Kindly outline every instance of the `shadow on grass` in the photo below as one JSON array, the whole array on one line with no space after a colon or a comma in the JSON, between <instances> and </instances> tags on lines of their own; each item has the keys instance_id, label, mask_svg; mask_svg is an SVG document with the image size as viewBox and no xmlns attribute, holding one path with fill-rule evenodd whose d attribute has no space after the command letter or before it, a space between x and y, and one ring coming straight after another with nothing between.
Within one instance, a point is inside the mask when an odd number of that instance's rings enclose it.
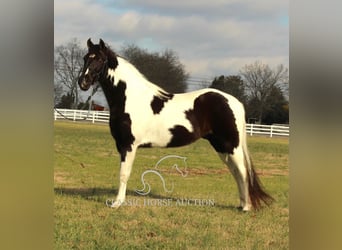
<instances>
[{"instance_id":1,"label":"shadow on grass","mask_svg":"<svg viewBox=\"0 0 342 250\"><path fill-rule=\"evenodd\" d=\"M74 188L56 187L58 188L54 188L54 190L55 194L73 196L77 196L86 197L98 195L100 196L105 195L112 195L116 193L116 190L107 188Z\"/></svg>"},{"instance_id":2,"label":"shadow on grass","mask_svg":"<svg viewBox=\"0 0 342 250\"><path fill-rule=\"evenodd\" d=\"M54 189L55 194L62 195L80 197L84 198L85 200L89 200L105 204L107 199L111 200L115 198L118 191L117 189L107 188L72 188L58 187ZM175 197L167 196L156 194L152 192L145 196L139 195L135 191L131 190L127 190L126 194L129 196L144 198L148 199L171 200L174 204L178 201L184 199L184 197ZM215 204L211 207L226 210L234 210L234 211L238 210L238 207L232 205L228 205L213 203Z\"/></svg>"}]
</instances>

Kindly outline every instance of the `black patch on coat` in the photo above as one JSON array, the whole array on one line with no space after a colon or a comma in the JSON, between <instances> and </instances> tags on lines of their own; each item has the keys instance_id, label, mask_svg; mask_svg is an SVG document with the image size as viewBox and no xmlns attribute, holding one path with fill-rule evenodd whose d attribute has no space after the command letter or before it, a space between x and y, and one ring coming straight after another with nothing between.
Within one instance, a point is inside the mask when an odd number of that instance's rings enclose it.
<instances>
[{"instance_id":1,"label":"black patch on coat","mask_svg":"<svg viewBox=\"0 0 342 250\"><path fill-rule=\"evenodd\" d=\"M108 103L110 111L110 121L109 121L111 133L115 140L117 149L121 157L121 161L125 161L127 153L132 151L132 146L135 139L132 133L131 128L131 119L129 114L124 112L125 108L126 97L125 93L126 87L126 83L120 80L116 86L113 85L113 79L105 78L101 78L100 83Z\"/></svg>"},{"instance_id":2,"label":"black patch on coat","mask_svg":"<svg viewBox=\"0 0 342 250\"><path fill-rule=\"evenodd\" d=\"M176 125L176 126L168 130L173 134L171 135L173 135L170 142L167 145L167 147L177 147L190 144L191 143L197 140L200 137L196 137L194 133L192 133L185 128L185 127L180 125Z\"/></svg>"},{"instance_id":3,"label":"black patch on coat","mask_svg":"<svg viewBox=\"0 0 342 250\"><path fill-rule=\"evenodd\" d=\"M88 75L92 75L91 84L98 81L101 86L109 106L110 112L110 121L109 121L111 133L116 142L117 148L121 156L121 161L125 161L127 153L128 152L132 151L132 146L135 139L131 130L131 119L129 114L125 112L125 107L126 97L125 93L126 89L126 84L123 80L118 82L117 87L113 84L115 79L107 73L109 69L115 70L118 65L117 55L109 48L105 46L104 42L100 39L100 44L94 45L89 39L87 42L88 48L88 52L84 59L85 63L82 74L79 80L80 87L85 90L90 86L82 86L85 69L89 68L90 61L92 66ZM92 60L88 60L90 55L93 55Z\"/></svg>"},{"instance_id":4,"label":"black patch on coat","mask_svg":"<svg viewBox=\"0 0 342 250\"><path fill-rule=\"evenodd\" d=\"M159 91L159 95L155 95L153 96L153 100L151 102L151 107L154 115L155 114L159 114L163 108L164 107L164 103L173 98L173 94L168 93L161 91Z\"/></svg>"},{"instance_id":5,"label":"black patch on coat","mask_svg":"<svg viewBox=\"0 0 342 250\"><path fill-rule=\"evenodd\" d=\"M139 145L139 148L151 148L152 147L152 143L146 143Z\"/></svg>"},{"instance_id":6,"label":"black patch on coat","mask_svg":"<svg viewBox=\"0 0 342 250\"><path fill-rule=\"evenodd\" d=\"M189 110L185 111L186 117L191 123L193 127L193 132L188 131L184 126L178 125L170 129L169 129L173 136L167 146L170 147L186 145L202 137L208 140L217 152L233 154L233 149L239 145L239 134L235 122L235 118L226 98L220 94L215 92L208 92L201 95L194 100L194 108Z\"/></svg>"}]
</instances>

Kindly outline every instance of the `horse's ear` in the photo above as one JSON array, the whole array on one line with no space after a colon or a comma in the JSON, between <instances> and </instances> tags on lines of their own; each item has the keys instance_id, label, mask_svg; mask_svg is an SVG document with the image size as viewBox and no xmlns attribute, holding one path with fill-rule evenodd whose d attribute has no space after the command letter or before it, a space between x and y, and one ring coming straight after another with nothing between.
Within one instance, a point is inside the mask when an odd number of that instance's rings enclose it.
<instances>
[{"instance_id":1,"label":"horse's ear","mask_svg":"<svg viewBox=\"0 0 342 250\"><path fill-rule=\"evenodd\" d=\"M91 40L90 37L87 41L87 45L88 49L94 46L94 45Z\"/></svg>"},{"instance_id":2,"label":"horse's ear","mask_svg":"<svg viewBox=\"0 0 342 250\"><path fill-rule=\"evenodd\" d=\"M100 49L104 49L105 48L105 44L103 40L101 38L99 42L100 48Z\"/></svg>"}]
</instances>

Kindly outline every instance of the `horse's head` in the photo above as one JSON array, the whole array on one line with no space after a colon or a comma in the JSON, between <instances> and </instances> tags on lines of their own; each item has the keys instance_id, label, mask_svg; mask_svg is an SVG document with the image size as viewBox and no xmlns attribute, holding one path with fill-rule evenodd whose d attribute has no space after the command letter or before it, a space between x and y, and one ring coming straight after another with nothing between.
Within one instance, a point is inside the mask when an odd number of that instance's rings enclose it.
<instances>
[{"instance_id":1,"label":"horse's head","mask_svg":"<svg viewBox=\"0 0 342 250\"><path fill-rule=\"evenodd\" d=\"M90 39L87 40L88 53L84 57L84 64L81 76L79 77L78 82L79 85L82 90L88 90L94 83L99 81L101 76L104 74L107 67L116 67L117 63L117 60L114 53L108 48L106 46L101 38L98 45L94 45ZM115 64L116 62L116 65L112 65Z\"/></svg>"}]
</instances>

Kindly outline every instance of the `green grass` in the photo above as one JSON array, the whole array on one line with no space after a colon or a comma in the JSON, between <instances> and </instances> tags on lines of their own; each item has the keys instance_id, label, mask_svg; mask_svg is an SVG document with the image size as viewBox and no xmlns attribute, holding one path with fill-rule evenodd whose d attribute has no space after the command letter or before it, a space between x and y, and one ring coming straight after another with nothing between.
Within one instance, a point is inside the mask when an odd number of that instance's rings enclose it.
<instances>
[{"instance_id":1,"label":"green grass","mask_svg":"<svg viewBox=\"0 0 342 250\"><path fill-rule=\"evenodd\" d=\"M238 204L238 195L235 181L209 144L204 139L183 148L163 149L157 148L149 149L139 148L128 185L127 200L133 202L116 210L106 207L105 203L107 199L115 199L118 187L119 159L108 125L97 125L85 123L56 122L54 147L55 151L54 176L55 185L54 214L55 223L54 236L55 249L209 249L289 249L288 237L289 231L288 225L289 217L288 196L289 192L288 175L288 138L248 137L248 143L252 157L263 184L276 201L270 206L256 212L242 213L235 208ZM152 169L158 160L169 153L187 157L187 165L188 175L184 178L170 168L176 161L180 168L185 169L181 160L164 161L160 168L169 189L174 184L173 193L164 192L160 179L152 174L145 175L145 179L151 186L151 192L147 197L137 195L133 190L142 188L140 177L145 170ZM215 202L214 206L178 206L177 202L185 198L211 200ZM155 202L171 199L168 206ZM145 206L144 202L152 202L153 205Z\"/></svg>"}]
</instances>

